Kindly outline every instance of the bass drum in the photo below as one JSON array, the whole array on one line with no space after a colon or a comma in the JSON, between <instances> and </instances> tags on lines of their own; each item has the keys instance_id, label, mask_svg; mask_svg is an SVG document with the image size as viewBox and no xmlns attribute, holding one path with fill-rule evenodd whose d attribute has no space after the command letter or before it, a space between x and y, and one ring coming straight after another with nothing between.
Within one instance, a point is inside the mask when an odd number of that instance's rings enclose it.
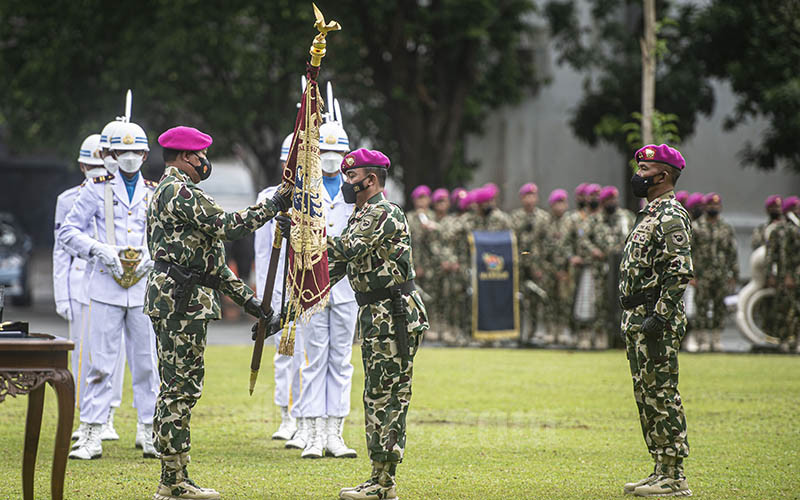
<instances>
[{"instance_id":1,"label":"bass drum","mask_svg":"<svg viewBox=\"0 0 800 500\"><path fill-rule=\"evenodd\" d=\"M766 251L765 247L761 246L754 251L750 258L752 280L739 291L736 318L736 324L742 334L755 345L778 345L780 340L769 333L774 331L774 326L770 324L773 299L775 295L775 289L765 287L766 275L765 263Z\"/></svg>"}]
</instances>

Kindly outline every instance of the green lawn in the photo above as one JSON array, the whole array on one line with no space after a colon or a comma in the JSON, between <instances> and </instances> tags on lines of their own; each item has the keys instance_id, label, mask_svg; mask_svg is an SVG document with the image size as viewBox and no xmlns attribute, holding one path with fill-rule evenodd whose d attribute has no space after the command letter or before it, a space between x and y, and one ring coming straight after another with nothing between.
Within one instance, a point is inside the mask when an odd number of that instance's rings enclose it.
<instances>
[{"instance_id":1,"label":"green lawn","mask_svg":"<svg viewBox=\"0 0 800 500\"><path fill-rule=\"evenodd\" d=\"M404 499L499 499L622 498L622 483L647 475L652 469L640 432L625 357L623 352L577 353L563 351L423 348L417 357L406 460L398 470L399 496ZM687 412L691 456L685 465L689 483L698 498L800 499L800 357L757 355L682 355L680 387ZM363 414L360 397L363 381L359 349L354 349L355 374L351 416L345 428L346 441L360 453L357 460L304 460L269 437L280 417L272 402L272 373L268 365L262 372L254 396L247 396L250 348L243 346L215 346L208 348L205 394L193 412L191 474L201 484L218 489L225 499L336 499L339 488L363 481L369 470L363 435ZM116 419L121 441L105 444L103 458L92 462L69 461L64 494L67 499L151 499L159 476L159 461L145 460L133 446L135 419L128 380L124 401ZM8 398L0 407L0 500L21 498L21 462L26 402L26 398ZM56 409L53 391L48 388L36 480L37 498L49 498L49 478Z\"/></svg>"}]
</instances>

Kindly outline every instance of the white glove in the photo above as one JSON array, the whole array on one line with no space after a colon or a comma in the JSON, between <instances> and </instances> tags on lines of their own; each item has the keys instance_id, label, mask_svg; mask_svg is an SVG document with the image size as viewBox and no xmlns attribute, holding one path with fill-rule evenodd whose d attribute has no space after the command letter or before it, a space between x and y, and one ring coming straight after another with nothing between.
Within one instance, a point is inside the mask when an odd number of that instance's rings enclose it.
<instances>
[{"instance_id":1,"label":"white glove","mask_svg":"<svg viewBox=\"0 0 800 500\"><path fill-rule=\"evenodd\" d=\"M72 321L72 316L70 300L61 300L56 302L56 310L57 314L67 321Z\"/></svg>"},{"instance_id":2,"label":"white glove","mask_svg":"<svg viewBox=\"0 0 800 500\"><path fill-rule=\"evenodd\" d=\"M121 262L118 254L112 246L104 243L96 243L92 248L90 254L97 257L106 267L112 275L118 278L122 276L123 271Z\"/></svg>"},{"instance_id":3,"label":"white glove","mask_svg":"<svg viewBox=\"0 0 800 500\"><path fill-rule=\"evenodd\" d=\"M154 266L154 262L150 259L148 254L144 254L142 259L135 269L134 273L136 277L140 278L148 274L152 270Z\"/></svg>"}]
</instances>

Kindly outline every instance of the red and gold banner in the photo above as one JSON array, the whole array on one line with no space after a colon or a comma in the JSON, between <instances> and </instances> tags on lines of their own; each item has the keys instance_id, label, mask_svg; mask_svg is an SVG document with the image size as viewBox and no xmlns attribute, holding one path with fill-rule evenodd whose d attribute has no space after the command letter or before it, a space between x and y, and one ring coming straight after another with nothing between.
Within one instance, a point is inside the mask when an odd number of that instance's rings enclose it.
<instances>
[{"instance_id":1,"label":"red and gold banner","mask_svg":"<svg viewBox=\"0 0 800 500\"><path fill-rule=\"evenodd\" d=\"M327 305L330 288L328 268L325 216L322 194L322 172L320 167L319 128L322 118L322 100L316 79L320 68L307 64L307 83L297 116L292 143L283 175L282 190L292 190L291 230L288 251L288 273L286 277L287 301L287 322L278 352L288 355L293 354L295 323L308 321L311 315ZM291 320L291 332L288 325Z\"/></svg>"}]
</instances>

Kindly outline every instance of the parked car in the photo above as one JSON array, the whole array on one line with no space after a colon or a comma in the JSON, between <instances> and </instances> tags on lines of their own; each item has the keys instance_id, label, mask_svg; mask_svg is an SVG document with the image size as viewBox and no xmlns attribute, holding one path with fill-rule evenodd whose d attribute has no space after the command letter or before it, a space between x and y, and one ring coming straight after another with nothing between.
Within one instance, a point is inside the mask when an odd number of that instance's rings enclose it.
<instances>
[{"instance_id":1,"label":"parked car","mask_svg":"<svg viewBox=\"0 0 800 500\"><path fill-rule=\"evenodd\" d=\"M31 305L32 299L29 278L29 265L32 247L32 242L11 213L0 212L0 286L5 286L5 295L13 305L26 306Z\"/></svg>"}]
</instances>

